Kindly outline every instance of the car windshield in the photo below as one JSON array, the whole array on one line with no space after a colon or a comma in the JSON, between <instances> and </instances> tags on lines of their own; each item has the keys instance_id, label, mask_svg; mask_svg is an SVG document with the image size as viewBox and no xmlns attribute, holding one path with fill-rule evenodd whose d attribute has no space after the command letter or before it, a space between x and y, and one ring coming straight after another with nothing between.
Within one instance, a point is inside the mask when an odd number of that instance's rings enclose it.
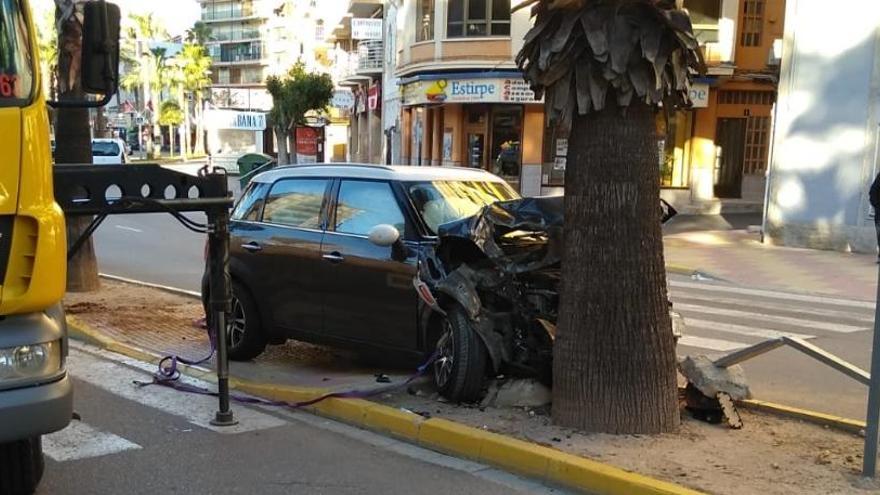
<instances>
[{"instance_id":1,"label":"car windshield","mask_svg":"<svg viewBox=\"0 0 880 495\"><path fill-rule=\"evenodd\" d=\"M519 198L518 194L507 184L503 182L475 181L432 181L426 182L409 183L407 187L408 193L415 207L432 233L436 234L438 226L474 215L482 208L497 201L509 200Z\"/></svg>"},{"instance_id":2,"label":"car windshield","mask_svg":"<svg viewBox=\"0 0 880 495\"><path fill-rule=\"evenodd\" d=\"M19 0L0 0L0 107L7 106L17 106L26 103L31 93L33 80L32 64L27 27L24 16L21 10Z\"/></svg>"},{"instance_id":3,"label":"car windshield","mask_svg":"<svg viewBox=\"0 0 880 495\"><path fill-rule=\"evenodd\" d=\"M116 156L120 153L120 149L117 143L110 141L92 141L92 156L111 157Z\"/></svg>"}]
</instances>

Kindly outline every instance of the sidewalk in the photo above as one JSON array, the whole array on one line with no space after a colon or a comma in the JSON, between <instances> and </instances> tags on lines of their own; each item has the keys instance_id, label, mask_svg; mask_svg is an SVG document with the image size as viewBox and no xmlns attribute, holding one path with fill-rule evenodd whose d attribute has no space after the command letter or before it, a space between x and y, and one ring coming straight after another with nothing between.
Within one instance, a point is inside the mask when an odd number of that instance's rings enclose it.
<instances>
[{"instance_id":1,"label":"sidewalk","mask_svg":"<svg viewBox=\"0 0 880 495\"><path fill-rule=\"evenodd\" d=\"M724 231L702 231L668 235L664 237L666 264L679 270L696 270L732 283L751 287L833 295L856 300L871 301L875 300L878 275L878 268L875 255L859 254L768 246L761 244L759 234L738 230Z\"/></svg>"}]
</instances>

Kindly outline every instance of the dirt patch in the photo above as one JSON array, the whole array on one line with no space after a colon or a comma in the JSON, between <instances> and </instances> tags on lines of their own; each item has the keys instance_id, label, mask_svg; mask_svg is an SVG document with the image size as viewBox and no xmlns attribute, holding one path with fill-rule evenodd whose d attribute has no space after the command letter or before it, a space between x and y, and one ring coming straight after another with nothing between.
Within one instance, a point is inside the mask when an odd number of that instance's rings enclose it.
<instances>
[{"instance_id":1,"label":"dirt patch","mask_svg":"<svg viewBox=\"0 0 880 495\"><path fill-rule=\"evenodd\" d=\"M624 469L680 484L709 493L731 495L754 494L833 494L880 493L880 490L859 489L863 442L861 437L802 422L740 410L745 425L742 430L733 430L720 425L712 425L693 419L686 413L682 413L682 424L678 433L657 436L588 434L552 425L549 408L529 409L501 409L454 405L442 402L427 383L422 382L406 391L385 395L379 400L388 405L409 410L426 416L440 417L608 463Z\"/></svg>"}]
</instances>

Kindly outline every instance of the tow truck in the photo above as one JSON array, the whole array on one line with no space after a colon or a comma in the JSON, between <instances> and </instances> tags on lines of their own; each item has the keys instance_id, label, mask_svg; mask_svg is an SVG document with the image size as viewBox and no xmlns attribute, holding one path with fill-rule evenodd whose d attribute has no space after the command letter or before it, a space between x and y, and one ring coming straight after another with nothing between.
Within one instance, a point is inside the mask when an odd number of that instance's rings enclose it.
<instances>
[{"instance_id":1,"label":"tow truck","mask_svg":"<svg viewBox=\"0 0 880 495\"><path fill-rule=\"evenodd\" d=\"M32 494L42 478L44 466L41 437L66 428L73 415L73 388L66 366L68 339L62 300L65 292L67 261L108 214L169 212L192 229L208 234L211 277L211 326L216 338L219 406L213 423L226 426L235 423L229 404L225 332L219 332L229 308L228 253L228 211L232 203L225 174L205 169L196 177L151 165L53 165L48 108L94 108L108 103L118 87L120 8L103 0L84 2L82 14L81 85L86 96L47 102L40 70L37 36L27 0L0 0L0 219L0 495ZM88 216L94 219L79 239L66 239L65 216ZM207 214L207 224L197 224L180 215L183 211L200 211ZM108 192L114 189L121 192L114 197Z\"/></svg>"}]
</instances>

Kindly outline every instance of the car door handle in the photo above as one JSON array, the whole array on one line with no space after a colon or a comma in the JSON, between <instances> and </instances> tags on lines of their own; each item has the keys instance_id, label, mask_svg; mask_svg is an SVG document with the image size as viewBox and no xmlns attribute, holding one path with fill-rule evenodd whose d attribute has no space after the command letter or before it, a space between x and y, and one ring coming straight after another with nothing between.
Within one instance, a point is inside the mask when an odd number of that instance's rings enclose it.
<instances>
[{"instance_id":1,"label":"car door handle","mask_svg":"<svg viewBox=\"0 0 880 495\"><path fill-rule=\"evenodd\" d=\"M241 247L246 250L252 252L257 252L262 250L262 246L259 244L255 242L251 242L243 244L242 243Z\"/></svg>"},{"instance_id":2,"label":"car door handle","mask_svg":"<svg viewBox=\"0 0 880 495\"><path fill-rule=\"evenodd\" d=\"M335 251L330 253L324 254L322 257L323 259L332 263L339 263L344 261L344 258L341 253Z\"/></svg>"}]
</instances>

